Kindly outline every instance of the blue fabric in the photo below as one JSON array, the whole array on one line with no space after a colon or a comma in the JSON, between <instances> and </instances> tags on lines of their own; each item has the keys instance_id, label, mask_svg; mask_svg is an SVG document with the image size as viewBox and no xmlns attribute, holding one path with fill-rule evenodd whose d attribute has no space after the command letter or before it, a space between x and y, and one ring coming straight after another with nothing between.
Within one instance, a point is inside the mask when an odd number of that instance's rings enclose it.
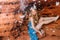
<instances>
[{"instance_id":1,"label":"blue fabric","mask_svg":"<svg viewBox=\"0 0 60 40\"><path fill-rule=\"evenodd\" d=\"M32 26L30 21L28 24L28 32L31 40L38 40L38 38L35 31L31 26Z\"/></svg>"}]
</instances>

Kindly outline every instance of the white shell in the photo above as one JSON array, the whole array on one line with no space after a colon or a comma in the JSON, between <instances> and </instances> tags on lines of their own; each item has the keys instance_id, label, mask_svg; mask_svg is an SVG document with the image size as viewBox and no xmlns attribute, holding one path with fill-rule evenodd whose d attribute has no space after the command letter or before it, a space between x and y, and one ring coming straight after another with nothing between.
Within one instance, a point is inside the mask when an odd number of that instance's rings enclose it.
<instances>
[{"instance_id":1,"label":"white shell","mask_svg":"<svg viewBox=\"0 0 60 40\"><path fill-rule=\"evenodd\" d=\"M35 1L37 0L32 0Z\"/></svg>"},{"instance_id":2,"label":"white shell","mask_svg":"<svg viewBox=\"0 0 60 40\"><path fill-rule=\"evenodd\" d=\"M56 6L58 6L60 3L60 2L56 2Z\"/></svg>"},{"instance_id":3,"label":"white shell","mask_svg":"<svg viewBox=\"0 0 60 40\"><path fill-rule=\"evenodd\" d=\"M35 3L34 5L34 9L36 9Z\"/></svg>"},{"instance_id":4,"label":"white shell","mask_svg":"<svg viewBox=\"0 0 60 40\"><path fill-rule=\"evenodd\" d=\"M20 18L24 18L25 16L24 14L23 16L19 16Z\"/></svg>"},{"instance_id":5,"label":"white shell","mask_svg":"<svg viewBox=\"0 0 60 40\"><path fill-rule=\"evenodd\" d=\"M48 0L43 0L46 2Z\"/></svg>"},{"instance_id":6,"label":"white shell","mask_svg":"<svg viewBox=\"0 0 60 40\"><path fill-rule=\"evenodd\" d=\"M37 1L40 3L42 1Z\"/></svg>"},{"instance_id":7,"label":"white shell","mask_svg":"<svg viewBox=\"0 0 60 40\"><path fill-rule=\"evenodd\" d=\"M0 10L2 7L2 5L0 5Z\"/></svg>"},{"instance_id":8,"label":"white shell","mask_svg":"<svg viewBox=\"0 0 60 40\"><path fill-rule=\"evenodd\" d=\"M55 32L55 30L52 31Z\"/></svg>"}]
</instances>

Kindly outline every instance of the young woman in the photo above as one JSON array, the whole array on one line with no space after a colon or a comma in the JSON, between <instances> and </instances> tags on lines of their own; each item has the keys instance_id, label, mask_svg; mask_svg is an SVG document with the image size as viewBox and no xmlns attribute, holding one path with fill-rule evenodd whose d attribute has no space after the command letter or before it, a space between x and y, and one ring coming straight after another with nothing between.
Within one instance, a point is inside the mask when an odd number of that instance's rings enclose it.
<instances>
[{"instance_id":1,"label":"young woman","mask_svg":"<svg viewBox=\"0 0 60 40\"><path fill-rule=\"evenodd\" d=\"M40 19L38 19L37 12L34 8L31 8L30 11L31 11L29 15L29 24L28 25L29 29L28 29L31 39L31 40L35 39L33 40L38 40L38 38L36 34L37 31L41 36L42 36L44 32L43 30L41 30L41 29L44 24L48 24L52 22L57 20L59 17L60 16L52 17L40 17ZM39 31L40 29L41 31Z\"/></svg>"},{"instance_id":2,"label":"young woman","mask_svg":"<svg viewBox=\"0 0 60 40\"><path fill-rule=\"evenodd\" d=\"M34 29L33 17L33 15L37 17L37 15L35 15L35 11L32 15L32 12L30 12L29 17L28 29L29 34L31 39L29 40L38 40L38 36L36 35L36 31Z\"/></svg>"}]
</instances>

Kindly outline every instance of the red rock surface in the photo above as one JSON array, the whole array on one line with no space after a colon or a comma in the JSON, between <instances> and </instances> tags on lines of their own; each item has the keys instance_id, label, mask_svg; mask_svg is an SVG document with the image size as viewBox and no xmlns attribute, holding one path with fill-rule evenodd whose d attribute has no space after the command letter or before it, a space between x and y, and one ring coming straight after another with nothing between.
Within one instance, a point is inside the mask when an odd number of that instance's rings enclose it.
<instances>
[{"instance_id":1,"label":"red rock surface","mask_svg":"<svg viewBox=\"0 0 60 40\"><path fill-rule=\"evenodd\" d=\"M28 24L28 21L27 20L24 20L24 22L22 26L21 26L18 24L13 27L12 28L11 30L9 30L12 25L7 25L8 27L6 28L6 25L2 25L3 28L0 29L0 40L30 40L30 37L28 33L28 26L27 25ZM60 40L60 18L56 21L47 25L43 25L42 29L45 31L45 35L42 36L37 33L37 36L38 36L39 40ZM60 1L60 0L48 0L46 6L44 5L44 7L42 11L38 11L40 13L40 16L48 16L51 17L51 16L56 16L56 15L59 15L60 16L60 5L59 6L55 6L55 3L52 3L53 1L56 2L56 1ZM7 22L7 21L13 22L11 21L12 19L15 19L12 17L13 15L11 15L10 16L8 15L8 19L10 19L10 20L7 20L6 17L3 17L3 16L5 16L5 15L2 15L0 14L0 24L3 24L5 20ZM17 14L17 15L15 15L16 18L17 20L20 21L21 19L19 19L19 16L21 16L21 14ZM13 6L13 7L11 7L12 5L9 5L10 7L7 8L15 8L16 5ZM28 3L32 2L33 0L29 0L27 1ZM46 2L44 2L44 0L41 0L42 4L46 3ZM4 11L7 11L4 8L2 8L2 11L4 12ZM51 6L47 7L48 4L50 5L50 4L54 4L54 5L51 5ZM13 0L15 2L16 0ZM3 22L1 23L1 21ZM3 32L2 32L3 29ZM50 3L50 2L52 2ZM1 27L1 25L0 26ZM39 0L38 0L39 1ZM19 5L18 6L19 6ZM6 7L5 8L6 8ZM3 17L3 18L2 17ZM2 19L1 18L2 18ZM3 21L2 20L3 20ZM6 31L7 30L7 31Z\"/></svg>"}]
</instances>

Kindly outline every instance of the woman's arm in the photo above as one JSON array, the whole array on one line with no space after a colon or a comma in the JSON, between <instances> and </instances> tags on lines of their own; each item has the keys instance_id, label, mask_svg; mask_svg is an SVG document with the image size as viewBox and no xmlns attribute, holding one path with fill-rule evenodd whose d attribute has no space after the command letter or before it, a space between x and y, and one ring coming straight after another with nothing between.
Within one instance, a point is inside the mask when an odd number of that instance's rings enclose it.
<instances>
[{"instance_id":1,"label":"woman's arm","mask_svg":"<svg viewBox=\"0 0 60 40\"><path fill-rule=\"evenodd\" d=\"M30 17L30 19L32 26L33 30L35 28L34 25L33 21L33 17Z\"/></svg>"}]
</instances>

